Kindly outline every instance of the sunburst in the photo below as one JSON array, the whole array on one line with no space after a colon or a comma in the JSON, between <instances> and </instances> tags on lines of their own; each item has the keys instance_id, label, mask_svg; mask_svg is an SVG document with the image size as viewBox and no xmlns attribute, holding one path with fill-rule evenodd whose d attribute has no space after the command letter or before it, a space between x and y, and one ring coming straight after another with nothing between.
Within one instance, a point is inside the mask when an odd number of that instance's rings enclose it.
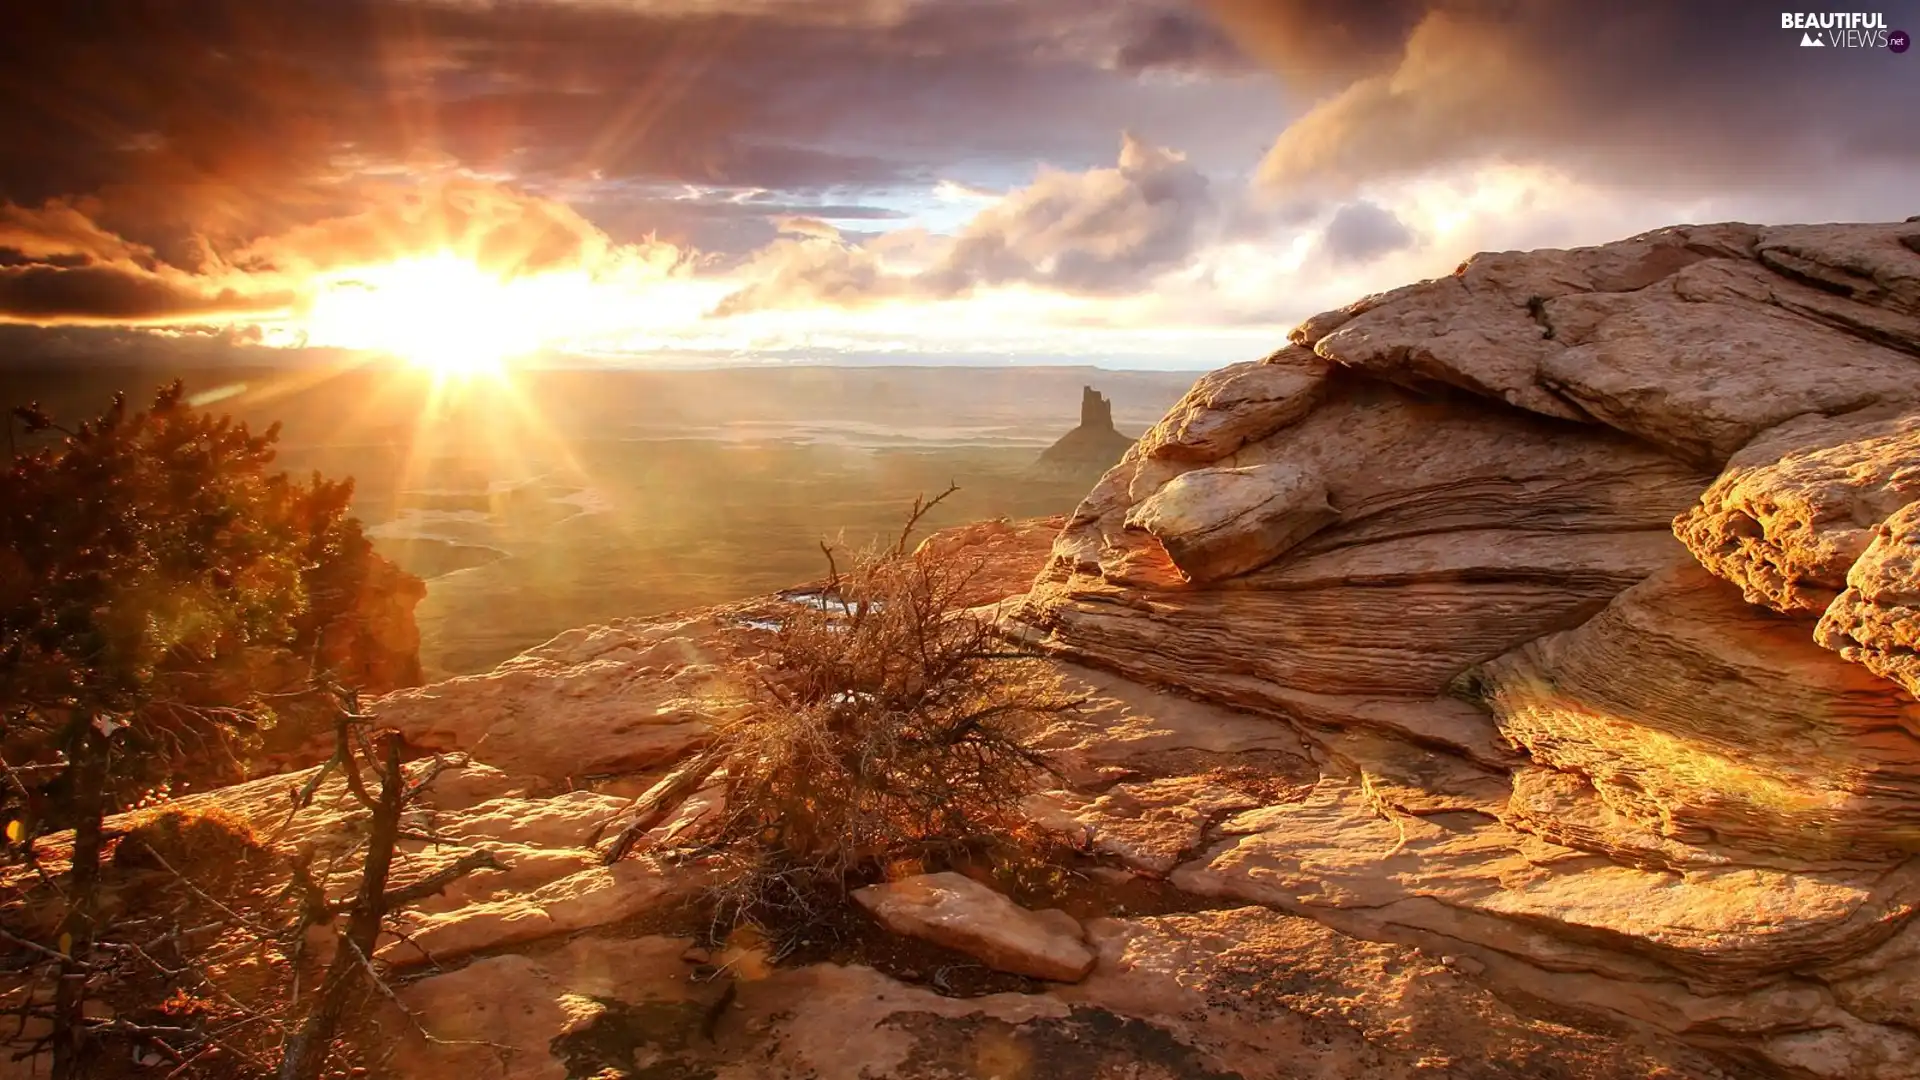
<instances>
[{"instance_id":1,"label":"sunburst","mask_svg":"<svg viewBox=\"0 0 1920 1080\"><path fill-rule=\"evenodd\" d=\"M498 276L456 253L441 252L404 258L335 275L319 284L302 319L308 344L389 354L444 377L499 373L511 361L535 354L562 334L542 290L521 279Z\"/></svg>"}]
</instances>

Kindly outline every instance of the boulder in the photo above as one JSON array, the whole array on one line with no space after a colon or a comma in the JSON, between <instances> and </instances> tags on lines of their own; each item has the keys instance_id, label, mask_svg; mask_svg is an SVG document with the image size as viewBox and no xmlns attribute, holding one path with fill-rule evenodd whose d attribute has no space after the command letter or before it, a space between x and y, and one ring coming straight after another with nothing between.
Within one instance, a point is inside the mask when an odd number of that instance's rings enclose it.
<instances>
[{"instance_id":1,"label":"boulder","mask_svg":"<svg viewBox=\"0 0 1920 1080\"><path fill-rule=\"evenodd\" d=\"M1268 464L1235 468L1201 468L1175 477L1128 513L1124 526L1154 535L1188 580L1206 583L1232 577L1263 566L1340 516L1328 503L1325 486L1315 474L1293 466Z\"/></svg>"},{"instance_id":2,"label":"boulder","mask_svg":"<svg viewBox=\"0 0 1920 1080\"><path fill-rule=\"evenodd\" d=\"M1024 909L993 889L954 872L919 875L854 891L854 899L891 931L964 952L997 970L1062 982L1074 982L1086 977L1096 957L1084 944L1084 932L1077 920L1058 910L1035 912Z\"/></svg>"},{"instance_id":3,"label":"boulder","mask_svg":"<svg viewBox=\"0 0 1920 1080\"><path fill-rule=\"evenodd\" d=\"M1694 507L1676 517L1674 530L1703 568L1741 587L1745 600L1783 612L1822 612L1845 587L1848 571L1872 542L1874 528L1904 506L1920 500L1920 410L1878 409L1838 417L1804 416L1772 428L1738 452Z\"/></svg>"},{"instance_id":4,"label":"boulder","mask_svg":"<svg viewBox=\"0 0 1920 1080\"><path fill-rule=\"evenodd\" d=\"M1828 607L1816 629L1816 641L1903 687L1908 694L1920 699L1920 502L1913 502L1875 527L1873 540L1847 573L1846 588Z\"/></svg>"},{"instance_id":5,"label":"boulder","mask_svg":"<svg viewBox=\"0 0 1920 1080\"><path fill-rule=\"evenodd\" d=\"M1265 360L1230 365L1202 376L1158 424L1140 439L1140 453L1144 458L1214 462L1293 423L1315 406L1325 388L1330 365L1308 350L1291 345Z\"/></svg>"}]
</instances>

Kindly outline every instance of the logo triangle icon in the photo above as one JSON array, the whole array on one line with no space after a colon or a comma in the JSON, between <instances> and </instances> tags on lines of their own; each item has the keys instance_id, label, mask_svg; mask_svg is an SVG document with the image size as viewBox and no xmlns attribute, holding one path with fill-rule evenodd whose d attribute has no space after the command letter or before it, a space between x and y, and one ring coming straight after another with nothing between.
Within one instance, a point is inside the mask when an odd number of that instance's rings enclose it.
<instances>
[{"instance_id":1,"label":"logo triangle icon","mask_svg":"<svg viewBox=\"0 0 1920 1080\"><path fill-rule=\"evenodd\" d=\"M1803 37L1800 45L1803 47L1824 47L1824 42L1808 33L1803 32Z\"/></svg>"}]
</instances>

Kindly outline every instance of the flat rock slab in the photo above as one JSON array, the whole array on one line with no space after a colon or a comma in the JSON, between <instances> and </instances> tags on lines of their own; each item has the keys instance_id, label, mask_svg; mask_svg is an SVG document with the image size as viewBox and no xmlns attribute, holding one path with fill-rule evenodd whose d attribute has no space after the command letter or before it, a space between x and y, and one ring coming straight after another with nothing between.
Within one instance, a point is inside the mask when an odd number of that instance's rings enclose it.
<instances>
[{"instance_id":1,"label":"flat rock slab","mask_svg":"<svg viewBox=\"0 0 1920 1080\"><path fill-rule=\"evenodd\" d=\"M921 875L856 890L853 898L891 931L970 954L996 970L1060 982L1076 982L1085 977L1095 964L1095 955L1085 944L1081 924L1062 911L1028 911L989 887L953 872Z\"/></svg>"},{"instance_id":2,"label":"flat rock slab","mask_svg":"<svg viewBox=\"0 0 1920 1080\"><path fill-rule=\"evenodd\" d=\"M1201 844L1206 826L1220 816L1260 806L1260 801L1244 793L1197 777L1172 777L1139 783L1124 783L1093 799L1067 791L1042 793L1029 798L1027 805L1030 816L1041 826L1085 842L1097 851L1118 857L1134 869L1153 874L1169 873L1183 857Z\"/></svg>"},{"instance_id":3,"label":"flat rock slab","mask_svg":"<svg viewBox=\"0 0 1920 1080\"><path fill-rule=\"evenodd\" d=\"M561 782L569 778L634 771L673 761L706 740L715 702L726 697L720 657L711 646L720 636L711 620L635 622L573 629L482 674L467 675L381 697L368 707L381 723L399 729L416 749L467 752L515 776Z\"/></svg>"}]
</instances>

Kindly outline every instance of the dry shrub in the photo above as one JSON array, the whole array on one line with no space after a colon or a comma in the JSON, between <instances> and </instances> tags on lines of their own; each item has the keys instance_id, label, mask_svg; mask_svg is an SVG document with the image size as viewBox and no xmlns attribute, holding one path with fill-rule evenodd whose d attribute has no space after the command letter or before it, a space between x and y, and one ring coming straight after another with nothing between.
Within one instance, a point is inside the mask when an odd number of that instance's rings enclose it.
<instances>
[{"instance_id":1,"label":"dry shrub","mask_svg":"<svg viewBox=\"0 0 1920 1080\"><path fill-rule=\"evenodd\" d=\"M142 815L122 836L113 854L112 866L120 872L161 871L176 874L215 894L224 893L251 871L270 866L274 853L260 841L248 821L217 807L171 807Z\"/></svg>"},{"instance_id":2,"label":"dry shrub","mask_svg":"<svg viewBox=\"0 0 1920 1080\"><path fill-rule=\"evenodd\" d=\"M992 612L965 606L981 561L950 552L905 553L911 527L932 503L919 503L898 544L864 550L844 568L837 565L818 605L799 604L781 621L749 682L745 706L716 730L712 745L637 801L635 813L607 854L617 860L649 826L694 790L717 783L724 793L724 808L696 831L704 852L720 852L736 863L731 896L736 912L751 919L754 906L789 901L902 865L938 868L966 852L1029 829L1019 804L1052 769L1031 744L1037 729L1078 704L1048 664L997 635Z\"/></svg>"}]
</instances>

